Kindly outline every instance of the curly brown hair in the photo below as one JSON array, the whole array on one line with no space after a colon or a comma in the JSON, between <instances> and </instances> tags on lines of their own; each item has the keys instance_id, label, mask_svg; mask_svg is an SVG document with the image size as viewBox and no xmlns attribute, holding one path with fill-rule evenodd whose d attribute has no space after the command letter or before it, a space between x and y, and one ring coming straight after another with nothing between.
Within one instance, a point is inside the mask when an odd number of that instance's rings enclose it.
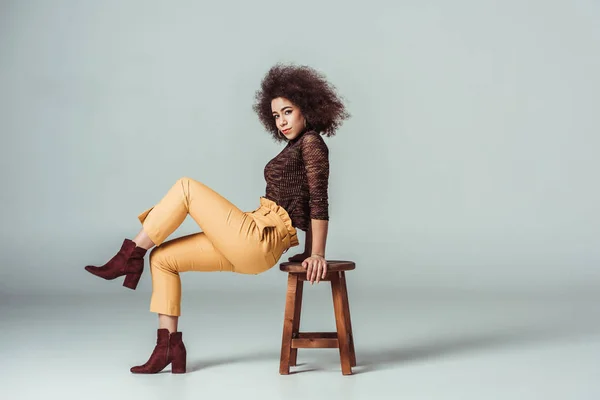
<instances>
[{"instance_id":1,"label":"curly brown hair","mask_svg":"<svg viewBox=\"0 0 600 400\"><path fill-rule=\"evenodd\" d=\"M260 122L273 136L276 141L285 141L285 138L280 135L272 114L271 101L278 97L284 97L299 107L307 122L307 128L329 137L335 135L336 131L341 125L343 121L351 116L346 110L341 98L336 92L336 88L326 80L324 75L309 66L300 66L276 64L267 73L261 83L261 87L256 93L253 109L258 115Z\"/></svg>"}]
</instances>

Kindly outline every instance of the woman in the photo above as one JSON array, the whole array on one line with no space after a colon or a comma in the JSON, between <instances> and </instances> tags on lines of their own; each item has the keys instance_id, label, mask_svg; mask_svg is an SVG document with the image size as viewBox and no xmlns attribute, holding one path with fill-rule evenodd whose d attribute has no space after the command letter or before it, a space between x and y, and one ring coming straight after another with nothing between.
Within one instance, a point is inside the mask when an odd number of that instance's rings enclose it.
<instances>
[{"instance_id":1,"label":"woman","mask_svg":"<svg viewBox=\"0 0 600 400\"><path fill-rule=\"evenodd\" d=\"M181 284L179 273L190 271L227 271L248 274L258 274L272 268L289 248L299 245L295 228L307 232L304 252L291 257L290 261L301 261L307 272L307 279L312 283L325 277L327 270L325 251L328 226L328 184L329 172L328 149L321 135L333 136L343 120L350 116L334 89L321 74L309 67L286 66L277 64L268 71L255 98L253 107L261 122L277 141L287 143L283 150L265 166L264 173L266 184L266 195L260 198L260 206L252 212L243 212L226 199L202 183L187 177L179 179L158 203L138 216L143 228L133 240L125 239L119 252L102 267L86 266L86 270L95 275L109 280L125 275L123 286L134 290L144 269L144 253L156 246L149 256L153 290L149 310L158 314L157 344L146 364L130 368L132 373L157 373L170 364L173 373L186 373L186 350L177 327L180 314ZM167 241L166 238L178 228L189 214L201 228L201 232Z\"/></svg>"}]
</instances>

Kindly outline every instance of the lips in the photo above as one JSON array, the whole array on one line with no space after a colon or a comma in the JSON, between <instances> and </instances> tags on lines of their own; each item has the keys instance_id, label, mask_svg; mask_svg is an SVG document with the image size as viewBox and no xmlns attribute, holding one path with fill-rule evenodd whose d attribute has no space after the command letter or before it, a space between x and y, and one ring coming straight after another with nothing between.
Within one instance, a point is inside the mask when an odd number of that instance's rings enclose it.
<instances>
[{"instance_id":1,"label":"lips","mask_svg":"<svg viewBox=\"0 0 600 400\"><path fill-rule=\"evenodd\" d=\"M290 132L291 128L289 128L285 130L282 130L282 133L286 134Z\"/></svg>"}]
</instances>

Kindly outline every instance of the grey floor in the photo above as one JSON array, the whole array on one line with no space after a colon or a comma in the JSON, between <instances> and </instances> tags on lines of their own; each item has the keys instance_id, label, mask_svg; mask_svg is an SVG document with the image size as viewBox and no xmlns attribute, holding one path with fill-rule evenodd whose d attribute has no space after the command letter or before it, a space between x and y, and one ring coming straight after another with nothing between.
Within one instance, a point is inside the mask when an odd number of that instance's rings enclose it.
<instances>
[{"instance_id":1,"label":"grey floor","mask_svg":"<svg viewBox=\"0 0 600 400\"><path fill-rule=\"evenodd\" d=\"M359 291L354 284L350 289L350 302L354 328L358 363L353 376L341 376L337 349L306 349L299 352L297 372L288 376L278 375L278 365L285 290L262 291L185 291L180 326L188 352L188 374L171 375L168 367L162 374L142 376L130 374L128 367L145 362L155 343L156 316L148 311L148 292L123 290L119 295L101 296L1 297L0 355L0 399L39 399L58 396L62 399L324 399L545 399L600 399L600 294L584 290L534 292L442 290L410 288ZM333 313L328 285L321 284L306 288L301 330L334 330Z\"/></svg>"}]
</instances>

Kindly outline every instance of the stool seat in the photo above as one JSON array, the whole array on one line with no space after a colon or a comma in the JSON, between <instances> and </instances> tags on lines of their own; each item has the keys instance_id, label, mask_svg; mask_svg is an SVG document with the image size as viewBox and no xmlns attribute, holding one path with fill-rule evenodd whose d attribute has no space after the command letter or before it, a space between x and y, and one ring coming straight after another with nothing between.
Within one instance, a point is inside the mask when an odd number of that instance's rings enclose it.
<instances>
[{"instance_id":1,"label":"stool seat","mask_svg":"<svg viewBox=\"0 0 600 400\"><path fill-rule=\"evenodd\" d=\"M350 261L332 260L327 260L327 268L328 272L334 272L354 270L355 268L355 263ZM291 273L306 273L306 269L303 267L301 262L282 262L279 267L281 271Z\"/></svg>"}]
</instances>

